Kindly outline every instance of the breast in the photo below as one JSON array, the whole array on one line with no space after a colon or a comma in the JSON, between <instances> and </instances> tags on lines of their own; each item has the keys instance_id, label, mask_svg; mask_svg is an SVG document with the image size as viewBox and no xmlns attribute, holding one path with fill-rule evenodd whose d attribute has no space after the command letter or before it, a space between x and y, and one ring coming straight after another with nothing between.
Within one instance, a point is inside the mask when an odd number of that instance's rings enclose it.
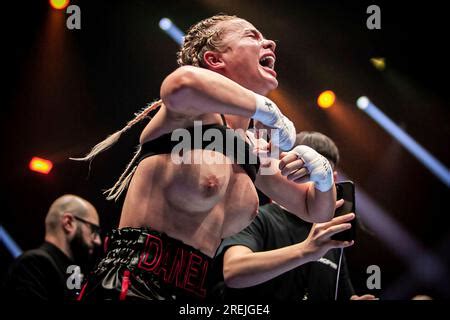
<instances>
[{"instance_id":1,"label":"breast","mask_svg":"<svg viewBox=\"0 0 450 320\"><path fill-rule=\"evenodd\" d=\"M241 167L237 165L233 165L233 173L229 183L227 193L225 197L225 215L222 238L228 237L239 232L249 225L255 217L258 211L259 203L257 192L255 187L252 181Z\"/></svg>"},{"instance_id":2,"label":"breast","mask_svg":"<svg viewBox=\"0 0 450 320\"><path fill-rule=\"evenodd\" d=\"M168 202L175 208L192 212L202 212L209 211L215 207L225 196L232 173L232 168L229 159L221 153L205 150L192 150L183 155L184 163L179 164L173 163L169 165L166 177L166 185L163 192Z\"/></svg>"},{"instance_id":3,"label":"breast","mask_svg":"<svg viewBox=\"0 0 450 320\"><path fill-rule=\"evenodd\" d=\"M174 207L178 206L180 210L187 210L191 212L205 212L213 210L214 217L207 217L222 224L222 238L237 233L250 224L257 212L258 208L258 198L256 190L252 181L244 170L238 164L233 164L231 160L221 153L205 150L193 150L191 155L192 159L203 160L201 164L178 165L176 169L172 170L174 174L171 178L170 182L164 192L168 200ZM204 163L207 157L210 159L215 159L217 163Z\"/></svg>"}]
</instances>

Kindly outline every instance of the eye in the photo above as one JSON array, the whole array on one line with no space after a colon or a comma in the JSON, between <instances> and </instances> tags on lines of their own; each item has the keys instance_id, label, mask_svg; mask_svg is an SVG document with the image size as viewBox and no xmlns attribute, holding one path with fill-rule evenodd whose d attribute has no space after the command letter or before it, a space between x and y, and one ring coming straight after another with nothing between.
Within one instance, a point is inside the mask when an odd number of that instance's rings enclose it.
<instances>
[{"instance_id":1,"label":"eye","mask_svg":"<svg viewBox=\"0 0 450 320\"><path fill-rule=\"evenodd\" d=\"M259 35L257 33L251 32L247 34L247 37L253 38L254 39L259 40Z\"/></svg>"}]
</instances>

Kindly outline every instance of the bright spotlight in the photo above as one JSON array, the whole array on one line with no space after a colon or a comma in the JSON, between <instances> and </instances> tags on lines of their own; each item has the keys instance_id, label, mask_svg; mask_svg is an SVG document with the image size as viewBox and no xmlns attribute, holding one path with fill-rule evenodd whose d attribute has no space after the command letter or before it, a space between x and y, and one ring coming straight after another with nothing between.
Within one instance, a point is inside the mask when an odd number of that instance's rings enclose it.
<instances>
[{"instance_id":1,"label":"bright spotlight","mask_svg":"<svg viewBox=\"0 0 450 320\"><path fill-rule=\"evenodd\" d=\"M64 9L68 6L69 2L69 0L49 0L49 2L52 8L57 9L55 10L60 10Z\"/></svg>"},{"instance_id":2,"label":"bright spotlight","mask_svg":"<svg viewBox=\"0 0 450 320\"><path fill-rule=\"evenodd\" d=\"M159 23L159 27L163 30L165 31L169 29L172 25L172 21L170 19L166 18L162 18Z\"/></svg>"},{"instance_id":3,"label":"bright spotlight","mask_svg":"<svg viewBox=\"0 0 450 320\"><path fill-rule=\"evenodd\" d=\"M170 19L166 18L162 18L159 22L159 27L164 31L175 41L180 45L182 45L183 41L184 34Z\"/></svg>"},{"instance_id":4,"label":"bright spotlight","mask_svg":"<svg viewBox=\"0 0 450 320\"><path fill-rule=\"evenodd\" d=\"M366 109L369 105L370 104L370 100L365 96L362 96L357 99L357 106L362 110Z\"/></svg>"},{"instance_id":5,"label":"bright spotlight","mask_svg":"<svg viewBox=\"0 0 450 320\"><path fill-rule=\"evenodd\" d=\"M53 166L52 162L49 160L44 159L37 157L33 157L30 162L29 165L29 169L33 171L45 174L48 174L51 170Z\"/></svg>"},{"instance_id":6,"label":"bright spotlight","mask_svg":"<svg viewBox=\"0 0 450 320\"><path fill-rule=\"evenodd\" d=\"M322 108L330 108L334 104L336 97L333 91L329 90L322 92L319 96L317 100L317 104Z\"/></svg>"}]
</instances>

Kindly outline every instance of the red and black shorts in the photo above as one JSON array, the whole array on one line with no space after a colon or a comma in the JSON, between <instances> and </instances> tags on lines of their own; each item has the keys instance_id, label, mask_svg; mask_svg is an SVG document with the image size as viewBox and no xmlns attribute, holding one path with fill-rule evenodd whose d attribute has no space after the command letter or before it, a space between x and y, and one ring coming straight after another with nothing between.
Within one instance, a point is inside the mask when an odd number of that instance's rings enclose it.
<instances>
[{"instance_id":1,"label":"red and black shorts","mask_svg":"<svg viewBox=\"0 0 450 320\"><path fill-rule=\"evenodd\" d=\"M184 301L200 301L205 299L207 295L208 279L212 259L199 251L177 240L149 228L124 228L113 230L108 239L106 255L97 265L82 288L79 299L83 301L117 301L124 300L128 301L151 300Z\"/></svg>"}]
</instances>

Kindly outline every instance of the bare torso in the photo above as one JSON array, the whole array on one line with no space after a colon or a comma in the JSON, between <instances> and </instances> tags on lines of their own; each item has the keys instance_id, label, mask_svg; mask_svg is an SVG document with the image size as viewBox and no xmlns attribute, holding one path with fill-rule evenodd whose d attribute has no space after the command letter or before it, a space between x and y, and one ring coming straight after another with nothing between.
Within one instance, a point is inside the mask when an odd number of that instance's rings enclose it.
<instances>
[{"instance_id":1,"label":"bare torso","mask_svg":"<svg viewBox=\"0 0 450 320\"><path fill-rule=\"evenodd\" d=\"M141 161L131 181L125 200L120 221L119 228L126 227L149 227L181 241L201 251L207 255L213 257L221 239L238 232L247 226L257 213L258 205L258 197L252 181L239 165L230 163L231 159L227 163L224 155L215 151L201 150L192 150L190 155L194 158L200 159L205 156L213 155L224 160L217 164L175 164L171 159L171 154L162 154L149 157ZM145 142L177 128L192 125L192 119L171 119L162 108L143 132ZM220 118L216 114L202 119L206 123L220 123Z\"/></svg>"}]
</instances>

